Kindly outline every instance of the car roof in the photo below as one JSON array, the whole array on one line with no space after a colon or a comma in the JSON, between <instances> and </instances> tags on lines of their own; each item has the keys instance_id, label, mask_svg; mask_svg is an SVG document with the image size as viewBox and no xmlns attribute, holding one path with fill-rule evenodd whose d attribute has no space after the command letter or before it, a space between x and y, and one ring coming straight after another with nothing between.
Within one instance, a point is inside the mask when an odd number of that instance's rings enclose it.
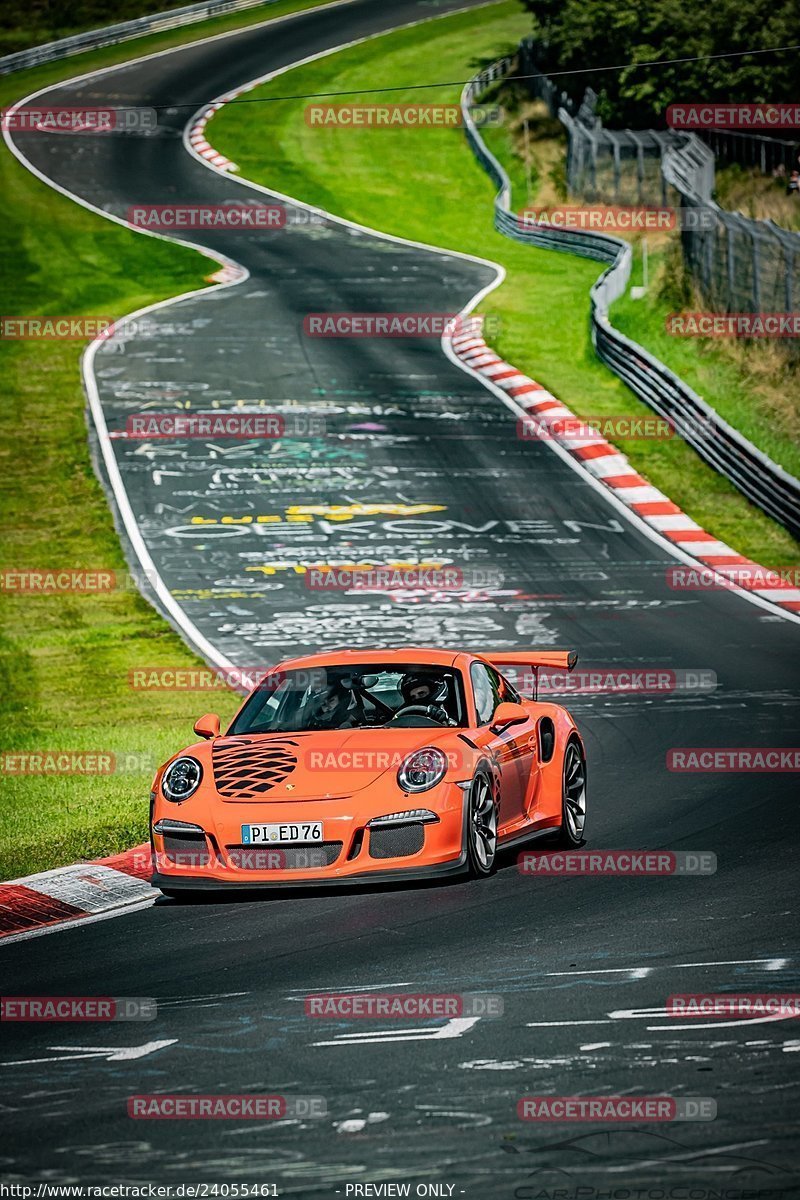
<instances>
[{"instance_id":1,"label":"car roof","mask_svg":"<svg viewBox=\"0 0 800 1200\"><path fill-rule=\"evenodd\" d=\"M411 646L392 649L380 649L339 650L303 656L282 661L278 666L282 670L298 668L337 666L360 665L379 663L388 665L397 664L431 665L445 667L453 667L458 659L464 657L462 652L426 647Z\"/></svg>"}]
</instances>

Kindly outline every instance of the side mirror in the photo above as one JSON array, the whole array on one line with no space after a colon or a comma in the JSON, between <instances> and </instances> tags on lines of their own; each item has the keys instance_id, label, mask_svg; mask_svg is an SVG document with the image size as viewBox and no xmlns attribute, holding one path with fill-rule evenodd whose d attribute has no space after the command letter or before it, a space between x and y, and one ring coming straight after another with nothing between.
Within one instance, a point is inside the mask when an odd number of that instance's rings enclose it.
<instances>
[{"instance_id":1,"label":"side mirror","mask_svg":"<svg viewBox=\"0 0 800 1200\"><path fill-rule=\"evenodd\" d=\"M210 739L220 736L220 719L217 714L207 713L200 717L195 723L193 728L195 733L203 738Z\"/></svg>"},{"instance_id":2,"label":"side mirror","mask_svg":"<svg viewBox=\"0 0 800 1200\"><path fill-rule=\"evenodd\" d=\"M513 702L501 702L496 709L491 725L492 731L497 733L509 727L527 722L531 716L523 705Z\"/></svg>"}]
</instances>

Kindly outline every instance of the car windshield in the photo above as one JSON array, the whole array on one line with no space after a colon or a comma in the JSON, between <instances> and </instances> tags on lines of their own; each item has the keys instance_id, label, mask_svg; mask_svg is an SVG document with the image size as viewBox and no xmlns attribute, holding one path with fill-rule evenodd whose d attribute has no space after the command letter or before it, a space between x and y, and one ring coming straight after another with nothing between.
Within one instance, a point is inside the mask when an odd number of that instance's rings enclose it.
<instances>
[{"instance_id":1,"label":"car windshield","mask_svg":"<svg viewBox=\"0 0 800 1200\"><path fill-rule=\"evenodd\" d=\"M372 664L299 669L268 674L249 698L228 732L233 734L421 726L463 727L465 710L463 686L460 672L434 666L410 664Z\"/></svg>"}]
</instances>

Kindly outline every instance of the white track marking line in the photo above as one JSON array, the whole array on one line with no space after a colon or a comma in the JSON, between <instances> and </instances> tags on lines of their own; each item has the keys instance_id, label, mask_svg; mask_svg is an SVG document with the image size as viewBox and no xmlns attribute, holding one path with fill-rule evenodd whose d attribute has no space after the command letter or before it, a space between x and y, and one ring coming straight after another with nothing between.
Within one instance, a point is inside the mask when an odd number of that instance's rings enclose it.
<instances>
[{"instance_id":1,"label":"white track marking line","mask_svg":"<svg viewBox=\"0 0 800 1200\"><path fill-rule=\"evenodd\" d=\"M409 987L413 986L413 981L396 982L362 985L347 985L310 988L291 989L294 994L287 995L287 1000L296 1002L305 1000L308 995L323 995L358 994L371 991L385 990L390 988Z\"/></svg>"},{"instance_id":2,"label":"white track marking line","mask_svg":"<svg viewBox=\"0 0 800 1200\"><path fill-rule=\"evenodd\" d=\"M200 631L173 597L157 570L138 527L111 444L94 371L94 360L98 349L107 340L99 337L86 348L82 361L84 383L110 484L129 541L157 598L185 638L206 661L224 670L231 670L234 666ZM44 183L88 210L138 233L188 247L228 268L243 272L243 277L197 289L143 307L120 318L114 324L118 328L139 317L219 289L236 286L247 281L249 273L243 265L214 250L183 239L140 228L104 210L65 188L35 167L14 142L5 122L3 136L9 149L22 164ZM281 21L348 4L354 0L334 0L328 4L296 14L284 14L244 28L214 35L98 69L40 88L17 102L8 110L12 113L49 91L63 88L147 61L227 38L249 33ZM487 0L486 4L440 13L334 47L269 73L264 79L275 77L304 64L395 31L496 4L501 0ZM183 145L194 159L227 180L270 194L281 196L220 169L197 153L190 140L193 125L203 113L213 112L212 105L223 103L220 97L201 106L184 126ZM380 233L325 213L326 217L385 239L463 258L505 271L489 261ZM322 212L297 200L291 202L308 211ZM252 85L244 84L237 92Z\"/></svg>"},{"instance_id":3,"label":"white track marking line","mask_svg":"<svg viewBox=\"0 0 800 1200\"><path fill-rule=\"evenodd\" d=\"M186 639L209 663L226 670L232 669L234 665L209 642L174 599L157 570L139 530L113 451L94 373L94 359L98 348L107 339L101 338L90 343L84 352L82 360L84 383L104 462L120 516L131 545L156 596ZM84 208L137 233L187 247L235 272L236 278L190 291L140 308L115 321L116 328L144 315L195 297L243 283L249 278L249 273L243 265L214 249L183 239L140 228L122 218L108 212L66 188L37 168L16 145L6 122L3 122L3 137L11 153L40 181ZM9 110L11 114L49 91L64 88L148 61L227 38L249 33L291 18L349 4L354 0L332 0L332 2L303 12L275 17L235 30L227 31L83 73L36 90L15 103Z\"/></svg>"},{"instance_id":4,"label":"white track marking line","mask_svg":"<svg viewBox=\"0 0 800 1200\"><path fill-rule=\"evenodd\" d=\"M112 491L128 538L154 592L183 636L207 661L227 671L235 666L209 642L174 599L159 573L138 528L113 450L94 372L94 361L97 350L106 340L101 338L90 343L82 357L84 385ZM16 145L5 122L2 134L8 148L21 164L43 183L87 210L137 233L185 246L220 264L233 278L144 306L119 318L114 324L118 328L137 318L192 298L246 282L251 276L243 265L213 249L179 238L144 229L102 209L58 183L36 167ZM15 103L8 112L14 112L49 91L72 86L147 61L227 38L248 33L291 18L342 6L354 0L334 0L302 13L288 14L218 34L86 72L36 90ZM140 902L116 907L100 914L59 922L0 938L0 946L52 933L152 906L158 896ZM503 269L487 260L414 242L381 233L325 213L325 217L372 234L382 239L436 251L490 266L506 275ZM197 154L190 141L192 121L198 116L196 112L184 128L184 147L197 161L234 182L245 182L220 170ZM486 4L474 5L427 17L395 28L405 28L495 4L501 0L487 0ZM387 30L347 44L351 46L394 31ZM314 57L325 57L347 47L340 44ZM298 201L296 205L309 211L322 212ZM296 62L275 73L280 74L302 64ZM267 190L254 184L245 184L263 192ZM214 112L207 104L200 111Z\"/></svg>"},{"instance_id":5,"label":"white track marking line","mask_svg":"<svg viewBox=\"0 0 800 1200\"><path fill-rule=\"evenodd\" d=\"M54 1051L69 1051L65 1055L27 1060L22 1060L0 1063L0 1067L46 1064L64 1061L84 1059L101 1059L111 1062L131 1061L140 1059L168 1046L176 1044L179 1039L161 1039L163 1040L148 1042L136 1047L108 1047L52 1046L48 1048Z\"/></svg>"},{"instance_id":6,"label":"white track marking line","mask_svg":"<svg viewBox=\"0 0 800 1200\"><path fill-rule=\"evenodd\" d=\"M746 1017L730 1021L714 1021L706 1023L697 1022L696 1019L689 1019L684 1021L685 1026L691 1029L715 1029L728 1028L747 1025L757 1025L769 1022L781 1021L789 1019L797 1019L795 1017L778 1014L772 1014L764 1017ZM666 1025L651 1025L646 1027L648 1031L667 1031L676 1032L680 1027L681 1018L676 1018L673 1023Z\"/></svg>"},{"instance_id":7,"label":"white track marking line","mask_svg":"<svg viewBox=\"0 0 800 1200\"><path fill-rule=\"evenodd\" d=\"M553 438L543 440L543 444L554 452L611 506L622 515L651 541L672 557L687 565L708 570L701 562L664 537L635 512L622 502L614 492L600 482L586 464L575 458ZM443 348L448 357L468 374L480 381L504 403L519 419L530 416L524 408L489 379L475 371L457 357L447 343L443 341ZM800 615L780 608L732 583L726 590L739 596L772 615L800 625ZM483 297L480 293L460 315L465 315L480 302ZM599 460L587 460L588 465Z\"/></svg>"},{"instance_id":8,"label":"white track marking line","mask_svg":"<svg viewBox=\"0 0 800 1200\"><path fill-rule=\"evenodd\" d=\"M765 964L765 970L779 970L786 966L790 960L785 958L771 958L769 959L725 960L702 962L690 962L653 964L647 967L625 968L613 968L593 969L582 971L573 970L547 973L547 977L592 975L601 974L622 973L643 970L647 972L654 970L737 965L756 965Z\"/></svg>"},{"instance_id":9,"label":"white track marking line","mask_svg":"<svg viewBox=\"0 0 800 1200\"><path fill-rule=\"evenodd\" d=\"M434 1030L400 1030L388 1032L377 1031L339 1035L333 1040L314 1042L312 1046L334 1046L376 1044L390 1042L394 1043L415 1040L446 1040L460 1037L480 1021L480 1017L451 1018L444 1027Z\"/></svg>"},{"instance_id":10,"label":"white track marking line","mask_svg":"<svg viewBox=\"0 0 800 1200\"><path fill-rule=\"evenodd\" d=\"M609 1018L600 1018L596 1019L576 1020L549 1021L541 1022L527 1022L525 1027L540 1028L552 1028L556 1027L598 1025L612 1023Z\"/></svg>"},{"instance_id":11,"label":"white track marking line","mask_svg":"<svg viewBox=\"0 0 800 1200\"><path fill-rule=\"evenodd\" d=\"M666 1008L638 1009L611 1011L607 1017L590 1020L535 1022L525 1022L527 1028L549 1028L612 1024L619 1021L634 1020L649 1020L669 1016ZM667 1031L675 1033L684 1029L717 1029L795 1019L792 1015L771 1014L764 1017L745 1017L730 1021L714 1021L703 1023L693 1018L685 1018L675 1017L670 1024L646 1026L647 1031Z\"/></svg>"}]
</instances>

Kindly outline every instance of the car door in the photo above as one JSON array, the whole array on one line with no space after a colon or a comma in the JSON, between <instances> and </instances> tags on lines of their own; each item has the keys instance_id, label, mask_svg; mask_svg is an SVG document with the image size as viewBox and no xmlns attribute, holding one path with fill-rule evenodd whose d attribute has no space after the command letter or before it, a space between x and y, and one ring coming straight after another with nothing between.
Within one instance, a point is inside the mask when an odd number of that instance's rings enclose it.
<instances>
[{"instance_id":1,"label":"car door","mask_svg":"<svg viewBox=\"0 0 800 1200\"><path fill-rule=\"evenodd\" d=\"M518 824L527 812L534 792L534 781L536 766L536 727L533 719L498 731L492 730L492 720L499 704L504 701L520 702L519 696L502 676L487 664L475 661L471 664L470 674L479 730L476 742L494 756L501 774L500 823L505 826Z\"/></svg>"}]
</instances>

